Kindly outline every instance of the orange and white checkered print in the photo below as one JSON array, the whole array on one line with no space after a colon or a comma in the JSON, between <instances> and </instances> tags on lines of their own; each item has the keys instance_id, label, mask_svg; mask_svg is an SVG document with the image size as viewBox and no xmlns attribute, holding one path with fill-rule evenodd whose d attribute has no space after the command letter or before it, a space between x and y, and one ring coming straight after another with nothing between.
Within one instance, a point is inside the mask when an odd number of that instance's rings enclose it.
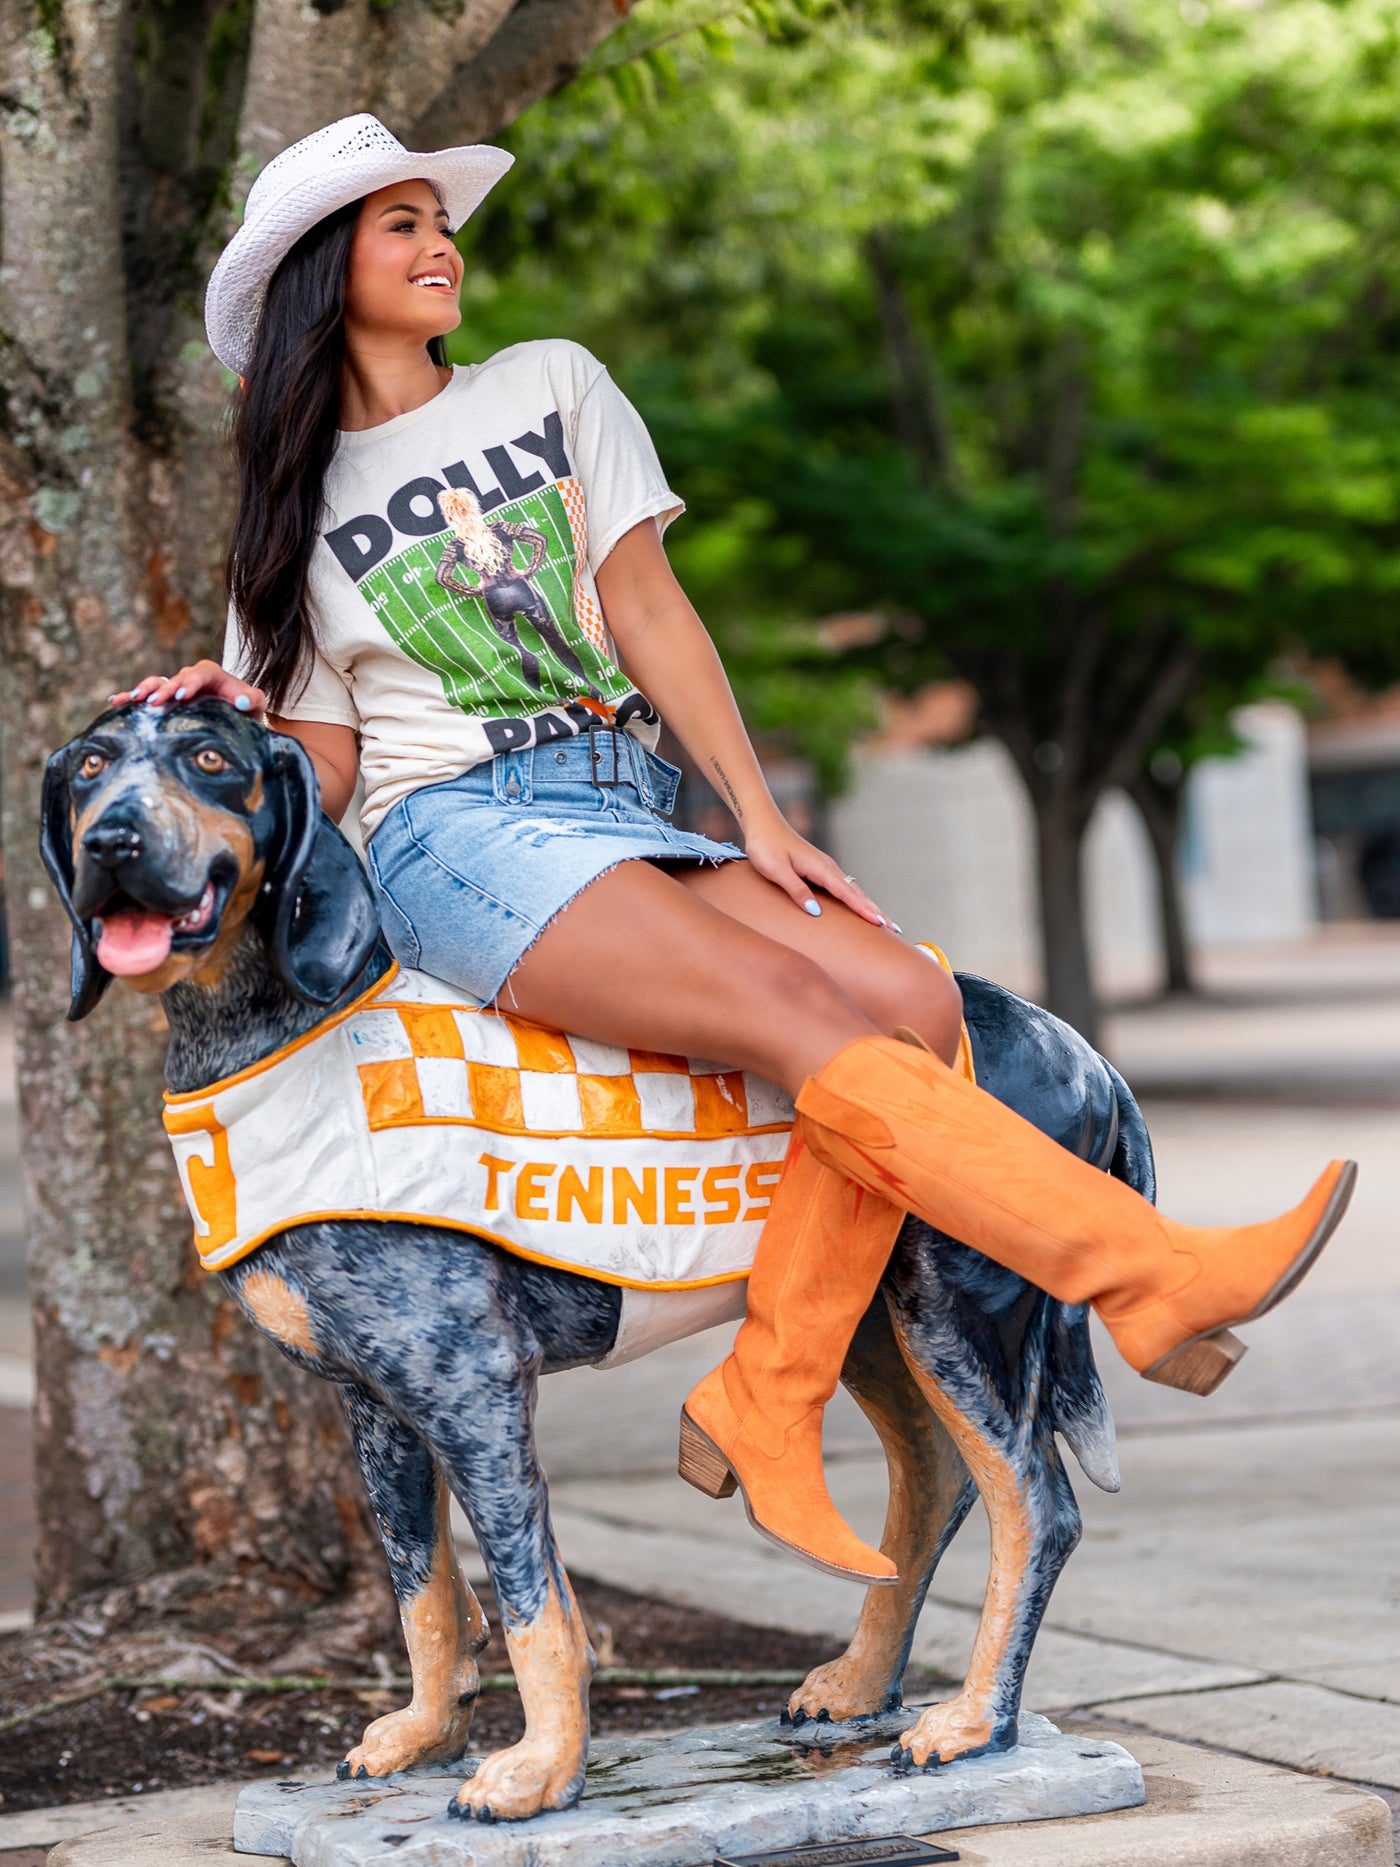
<instances>
[{"instance_id":1,"label":"orange and white checkered print","mask_svg":"<svg viewBox=\"0 0 1400 1867\"><path fill-rule=\"evenodd\" d=\"M566 1035L515 1018L466 1006L400 1004L366 1009L354 1018L349 1034L370 1130L455 1122L498 1133L629 1139L715 1138L787 1130L793 1118L791 1102L763 1079L701 1060L619 1048Z\"/></svg>"},{"instance_id":2,"label":"orange and white checkered print","mask_svg":"<svg viewBox=\"0 0 1400 1867\"><path fill-rule=\"evenodd\" d=\"M582 487L576 478L570 477L555 482L563 500L570 526L576 566L573 595L575 615L583 634L597 650L611 657L612 652L604 619L600 610L588 594L582 582L582 574L588 563L588 539L586 503Z\"/></svg>"}]
</instances>

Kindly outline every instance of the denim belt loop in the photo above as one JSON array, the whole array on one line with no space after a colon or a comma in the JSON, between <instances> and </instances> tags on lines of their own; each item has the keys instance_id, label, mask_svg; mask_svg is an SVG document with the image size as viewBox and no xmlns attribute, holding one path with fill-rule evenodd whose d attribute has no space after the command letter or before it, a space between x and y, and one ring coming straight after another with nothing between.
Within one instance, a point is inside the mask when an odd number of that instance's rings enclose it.
<instances>
[{"instance_id":1,"label":"denim belt loop","mask_svg":"<svg viewBox=\"0 0 1400 1867\"><path fill-rule=\"evenodd\" d=\"M647 808L655 807L644 753L633 736L615 727L589 724L583 736L587 749L589 776L595 788L604 789L631 784Z\"/></svg>"},{"instance_id":2,"label":"denim belt loop","mask_svg":"<svg viewBox=\"0 0 1400 1867\"><path fill-rule=\"evenodd\" d=\"M637 753L638 762L647 776L651 794L651 808L660 816L670 819L674 810L681 777L681 773L657 755L647 752L638 744Z\"/></svg>"},{"instance_id":3,"label":"denim belt loop","mask_svg":"<svg viewBox=\"0 0 1400 1867\"><path fill-rule=\"evenodd\" d=\"M631 733L619 732L615 735L625 743L633 783L643 803L648 809L655 810L657 806L645 750Z\"/></svg>"},{"instance_id":4,"label":"denim belt loop","mask_svg":"<svg viewBox=\"0 0 1400 1867\"><path fill-rule=\"evenodd\" d=\"M533 797L533 779L534 747L497 754L491 763L493 797L496 802L507 805L529 804Z\"/></svg>"}]
</instances>

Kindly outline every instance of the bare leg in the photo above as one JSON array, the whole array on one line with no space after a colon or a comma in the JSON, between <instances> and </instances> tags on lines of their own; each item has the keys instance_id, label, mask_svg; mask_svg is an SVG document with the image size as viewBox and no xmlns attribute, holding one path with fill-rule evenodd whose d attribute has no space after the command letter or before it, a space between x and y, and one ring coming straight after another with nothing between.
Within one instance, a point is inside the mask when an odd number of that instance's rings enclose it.
<instances>
[{"instance_id":1,"label":"bare leg","mask_svg":"<svg viewBox=\"0 0 1400 1867\"><path fill-rule=\"evenodd\" d=\"M860 1038L889 1032L888 1004L880 1003L878 1020L815 958L706 899L707 888L693 870L672 875L646 862L627 862L590 884L544 932L518 965L500 996L503 1005L534 1020L616 1044L713 1059L760 1074L793 1094L838 1050ZM830 903L821 920L831 917L830 954L868 994L875 965L867 954L858 920ZM790 923L817 924L756 876L751 890L730 884L729 897L757 919L766 916L796 937L806 931ZM867 928L894 965L925 969L944 1005L957 1003L956 989L935 964L881 929ZM923 1022L932 1023L932 992L919 1009ZM941 1037L948 1054L946 1009ZM867 962L863 970L849 956L858 953Z\"/></svg>"},{"instance_id":2,"label":"bare leg","mask_svg":"<svg viewBox=\"0 0 1400 1867\"><path fill-rule=\"evenodd\" d=\"M746 926L814 960L886 1036L902 1025L913 1029L946 1062L953 1062L959 1041L962 1010L958 986L930 955L888 928L876 927L833 899L822 896L823 915L813 918L798 908L784 892L745 863L732 862L720 867L700 866L673 871L688 891Z\"/></svg>"},{"instance_id":3,"label":"bare leg","mask_svg":"<svg viewBox=\"0 0 1400 1867\"><path fill-rule=\"evenodd\" d=\"M880 1033L880 1026L817 960L724 912L683 881L641 863L625 863L584 890L543 934L512 975L506 997L530 1018L621 1046L706 1057L762 1075L794 1096L839 1050ZM738 1482L750 1517L766 1536L829 1572L886 1586L895 1580L894 1564L857 1538L832 1507L821 1472L821 1416L851 1336L883 1271L900 1215L810 1159L794 1181L791 1156L757 1251L749 1285L749 1310L732 1355L689 1395L682 1414L681 1473L711 1496ZM759 918L775 912L761 889L731 892ZM917 962L941 980L941 969L924 956ZM856 946L855 926L844 930L848 947ZM790 907L791 922L807 917Z\"/></svg>"}]
</instances>

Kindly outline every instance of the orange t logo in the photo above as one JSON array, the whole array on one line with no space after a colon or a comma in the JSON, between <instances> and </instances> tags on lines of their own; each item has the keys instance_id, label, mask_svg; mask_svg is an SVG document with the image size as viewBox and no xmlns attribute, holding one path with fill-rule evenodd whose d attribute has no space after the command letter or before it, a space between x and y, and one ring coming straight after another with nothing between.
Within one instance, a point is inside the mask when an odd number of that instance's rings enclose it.
<instances>
[{"instance_id":1,"label":"orange t logo","mask_svg":"<svg viewBox=\"0 0 1400 1867\"><path fill-rule=\"evenodd\" d=\"M208 1137L204 1143L176 1151L177 1166L194 1219L196 1242L201 1257L207 1257L235 1239L237 1231L236 1181L231 1164L227 1130L214 1116L212 1103L165 1108L163 1119L167 1133L173 1137L199 1135Z\"/></svg>"}]
</instances>

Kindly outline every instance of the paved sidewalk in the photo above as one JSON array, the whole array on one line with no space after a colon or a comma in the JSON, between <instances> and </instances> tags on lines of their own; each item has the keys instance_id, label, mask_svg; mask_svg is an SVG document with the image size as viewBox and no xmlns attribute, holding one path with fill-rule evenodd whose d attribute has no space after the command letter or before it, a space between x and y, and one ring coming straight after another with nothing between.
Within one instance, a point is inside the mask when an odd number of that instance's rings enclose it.
<instances>
[{"instance_id":1,"label":"paved sidewalk","mask_svg":"<svg viewBox=\"0 0 1400 1867\"><path fill-rule=\"evenodd\" d=\"M1166 1093L1212 1100L1259 1097L1269 1101L1400 1102L1400 929L1393 924L1363 923L1323 928L1304 945L1220 950L1201 957L1197 966L1204 995L1195 999L1118 1010L1106 1023L1105 1047L1139 1093Z\"/></svg>"},{"instance_id":2,"label":"paved sidewalk","mask_svg":"<svg viewBox=\"0 0 1400 1867\"><path fill-rule=\"evenodd\" d=\"M1126 1724L1146 1747L1183 1740L1329 1778L1380 1785L1400 1807L1400 997L1400 930L1331 933L1307 953L1220 956L1208 968L1215 1002L1127 1011L1110 1022L1108 1047L1143 1097L1157 1152L1163 1205L1180 1219L1218 1222L1265 1216L1294 1200L1330 1154L1351 1153L1363 1163L1360 1190L1345 1228L1298 1297L1247 1334L1250 1356L1208 1403L1142 1383L1105 1348L1100 1357L1120 1431L1124 1492L1108 1498L1077 1478L1086 1534L1054 1596L1027 1683L1029 1706ZM675 1420L686 1390L725 1350L729 1331L719 1331L605 1376L582 1369L544 1383L539 1429L564 1557L578 1573L755 1621L822 1633L843 1644L860 1603L854 1589L791 1565L749 1532L737 1503L711 1504L674 1478ZM916 1639L915 1658L959 1673L967 1654L985 1576L985 1532L978 1512L944 1559ZM883 1463L860 1413L841 1396L828 1415L833 1490L857 1527L877 1532L886 1492ZM0 1102L0 1397L23 1398L26 1337L13 1274L5 1273L5 1112ZM1240 1852L1239 1860L1326 1860L1325 1853L1291 1854L1281 1838L1273 1853ZM967 1859L1041 1861L1041 1852L980 1853L962 1837ZM1121 1861L1173 1859L1125 1841Z\"/></svg>"}]
</instances>

